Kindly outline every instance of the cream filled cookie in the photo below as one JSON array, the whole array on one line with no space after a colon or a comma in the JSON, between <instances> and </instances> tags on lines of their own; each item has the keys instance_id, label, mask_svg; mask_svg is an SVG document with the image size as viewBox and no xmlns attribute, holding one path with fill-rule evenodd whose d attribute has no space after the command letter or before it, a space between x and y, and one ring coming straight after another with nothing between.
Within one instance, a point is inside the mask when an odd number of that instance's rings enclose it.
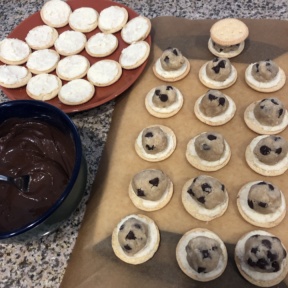
<instances>
[{"instance_id":1,"label":"cream filled cookie","mask_svg":"<svg viewBox=\"0 0 288 288\"><path fill-rule=\"evenodd\" d=\"M60 0L50 0L44 4L40 11L40 15L43 22L49 26L57 28L63 27L68 24L70 13L71 15L71 9L69 5L65 2Z\"/></svg>"},{"instance_id":2,"label":"cream filled cookie","mask_svg":"<svg viewBox=\"0 0 288 288\"><path fill-rule=\"evenodd\" d=\"M237 206L240 213L245 220L253 225L260 227L266 228L270 228L278 225L282 221L286 214L286 204L284 196L281 190L275 185L269 182L263 181L254 181L246 184L242 186L238 194L237 199Z\"/></svg>"},{"instance_id":3,"label":"cream filled cookie","mask_svg":"<svg viewBox=\"0 0 288 288\"><path fill-rule=\"evenodd\" d=\"M201 175L187 181L184 185L182 191L182 202L187 212L194 217L199 220L204 221L210 221L223 215L228 207L228 194L224 184L223 184L217 179L213 177L205 175Z\"/></svg>"},{"instance_id":4,"label":"cream filled cookie","mask_svg":"<svg viewBox=\"0 0 288 288\"><path fill-rule=\"evenodd\" d=\"M288 168L288 144L286 140L282 136L276 135L261 135L254 138L247 147L245 154L246 161L250 168L259 174L266 176L275 176L282 175Z\"/></svg>"},{"instance_id":5,"label":"cream filled cookie","mask_svg":"<svg viewBox=\"0 0 288 288\"><path fill-rule=\"evenodd\" d=\"M197 118L202 122L209 125L213 126L217 126L222 125L230 121L234 117L236 110L236 106L234 101L227 95L218 90L208 90L207 92L196 100L194 107L194 111Z\"/></svg>"},{"instance_id":6,"label":"cream filled cookie","mask_svg":"<svg viewBox=\"0 0 288 288\"><path fill-rule=\"evenodd\" d=\"M121 30L127 22L128 20L128 14L127 10L123 7L115 6L110 6L110 7L103 9L100 13L98 21L98 26L101 31L105 33L114 33Z\"/></svg>"},{"instance_id":7,"label":"cream filled cookie","mask_svg":"<svg viewBox=\"0 0 288 288\"><path fill-rule=\"evenodd\" d=\"M111 54L117 49L118 45L118 40L116 36L110 33L111 34L103 33L100 32L90 37L85 45L85 49L87 53L91 56L96 57L103 57L107 56Z\"/></svg>"},{"instance_id":8,"label":"cream filled cookie","mask_svg":"<svg viewBox=\"0 0 288 288\"><path fill-rule=\"evenodd\" d=\"M151 30L151 20L146 17L140 15L127 22L126 25L122 28L121 32L121 36L124 42L131 44L138 41L143 40L148 36Z\"/></svg>"},{"instance_id":9,"label":"cream filled cookie","mask_svg":"<svg viewBox=\"0 0 288 288\"><path fill-rule=\"evenodd\" d=\"M117 81L118 81L122 74L122 68L118 62L114 60L111 60L107 59L105 60L101 60L92 65L89 69L87 73L87 77L89 81L93 83L96 86L102 87L111 85Z\"/></svg>"},{"instance_id":10,"label":"cream filled cookie","mask_svg":"<svg viewBox=\"0 0 288 288\"><path fill-rule=\"evenodd\" d=\"M17 65L22 64L26 62L31 52L31 50L27 43L21 40L14 38L6 38L0 42L0 59L3 63L13 65Z\"/></svg>"},{"instance_id":11,"label":"cream filled cookie","mask_svg":"<svg viewBox=\"0 0 288 288\"><path fill-rule=\"evenodd\" d=\"M38 50L31 53L27 61L26 65L27 67L32 73L37 74L44 73L48 73L54 70L55 69L60 58L60 56L55 50L51 49L41 49L43 50Z\"/></svg>"},{"instance_id":12,"label":"cream filled cookie","mask_svg":"<svg viewBox=\"0 0 288 288\"><path fill-rule=\"evenodd\" d=\"M147 59L149 55L150 51L150 46L147 42L143 41L138 41L138 42L130 44L130 45L122 50L119 58L119 62L122 67L123 68L128 70L137 68L138 67L144 63Z\"/></svg>"},{"instance_id":13,"label":"cream filled cookie","mask_svg":"<svg viewBox=\"0 0 288 288\"><path fill-rule=\"evenodd\" d=\"M176 258L179 266L184 273L189 277L197 281L205 282L213 280L222 275L226 268L228 259L226 246L225 245L218 235L209 230L201 228L197 228L189 231L184 234L179 241L176 248Z\"/></svg>"},{"instance_id":14,"label":"cream filled cookie","mask_svg":"<svg viewBox=\"0 0 288 288\"><path fill-rule=\"evenodd\" d=\"M36 100L40 100L45 101L50 100L56 97L58 93L62 86L62 81L56 76L52 74L43 73L32 77L28 82L26 87L26 91L29 97L30 97Z\"/></svg>"},{"instance_id":15,"label":"cream filled cookie","mask_svg":"<svg viewBox=\"0 0 288 288\"><path fill-rule=\"evenodd\" d=\"M184 100L183 96L179 89L170 85L162 85L154 88L150 90L146 96L145 100L145 104L146 108L150 114L158 118L167 118L172 116L176 114L182 108Z\"/></svg>"},{"instance_id":16,"label":"cream filled cookie","mask_svg":"<svg viewBox=\"0 0 288 288\"><path fill-rule=\"evenodd\" d=\"M227 88L231 86L236 82L237 78L237 71L228 58L221 58L217 57L210 61L209 61L203 65L200 69L199 74L199 78L202 84L211 89L223 89Z\"/></svg>"},{"instance_id":17,"label":"cream filled cookie","mask_svg":"<svg viewBox=\"0 0 288 288\"><path fill-rule=\"evenodd\" d=\"M75 79L63 85L59 92L58 97L61 102L67 105L79 105L88 102L94 95L95 89L93 85L88 81L84 79Z\"/></svg>"},{"instance_id":18,"label":"cream filled cookie","mask_svg":"<svg viewBox=\"0 0 288 288\"><path fill-rule=\"evenodd\" d=\"M0 86L7 88L17 88L25 86L28 82L32 76L31 72L25 67L24 66L10 65L1 65L0 68Z\"/></svg>"},{"instance_id":19,"label":"cream filled cookie","mask_svg":"<svg viewBox=\"0 0 288 288\"><path fill-rule=\"evenodd\" d=\"M146 211L153 211L158 210L162 208L168 204L172 197L173 193L173 184L169 177L162 171L157 169L146 169L134 175L129 185L129 196L135 206L140 209Z\"/></svg>"},{"instance_id":20,"label":"cream filled cookie","mask_svg":"<svg viewBox=\"0 0 288 288\"><path fill-rule=\"evenodd\" d=\"M115 254L118 258L127 263L135 265L143 263L147 261L153 257L158 248L160 240L160 235L159 230L157 226L153 220L148 217L144 215L137 214L133 214L125 217L120 221L114 229L112 235L112 247Z\"/></svg>"},{"instance_id":21,"label":"cream filled cookie","mask_svg":"<svg viewBox=\"0 0 288 288\"><path fill-rule=\"evenodd\" d=\"M278 134L286 128L288 124L288 114L286 109L283 104L279 99L275 97L270 97L272 98L267 98L251 103L246 109L244 113L244 118L245 122L250 129L259 134Z\"/></svg>"},{"instance_id":22,"label":"cream filled cookie","mask_svg":"<svg viewBox=\"0 0 288 288\"><path fill-rule=\"evenodd\" d=\"M160 79L161 80L169 82L174 82L182 79L186 77L190 70L190 64L189 60L185 57L183 55L181 51L177 48L167 48L153 66L153 71L156 77Z\"/></svg>"},{"instance_id":23,"label":"cream filled cookie","mask_svg":"<svg viewBox=\"0 0 288 288\"><path fill-rule=\"evenodd\" d=\"M220 169L224 167L229 161L231 156L231 152L230 147L222 135L218 133L212 132L204 132L194 137L188 142L186 152L186 158L191 165L196 168L203 171L215 171Z\"/></svg>"},{"instance_id":24,"label":"cream filled cookie","mask_svg":"<svg viewBox=\"0 0 288 288\"><path fill-rule=\"evenodd\" d=\"M81 32L86 33L93 31L97 27L98 23L98 19L99 15L97 11L93 8L89 7L83 7L76 9L70 14L69 19L69 25L73 30Z\"/></svg>"},{"instance_id":25,"label":"cream filled cookie","mask_svg":"<svg viewBox=\"0 0 288 288\"><path fill-rule=\"evenodd\" d=\"M46 49L52 47L58 37L58 31L54 28L47 25L39 25L30 30L27 35L25 39L26 42L30 47L31 48L35 50Z\"/></svg>"},{"instance_id":26,"label":"cream filled cookie","mask_svg":"<svg viewBox=\"0 0 288 288\"><path fill-rule=\"evenodd\" d=\"M64 80L68 81L81 78L85 76L87 72L90 67L90 64L88 60L85 56L79 55L72 55L64 58L59 61L56 68L56 73L58 77Z\"/></svg>"},{"instance_id":27,"label":"cream filled cookie","mask_svg":"<svg viewBox=\"0 0 288 288\"><path fill-rule=\"evenodd\" d=\"M266 93L273 92L280 90L284 85L286 81L286 76L284 70L277 65L274 61L268 59L268 60L258 62L250 64L247 68L245 72L245 79L247 84L253 89L257 91Z\"/></svg>"},{"instance_id":28,"label":"cream filled cookie","mask_svg":"<svg viewBox=\"0 0 288 288\"><path fill-rule=\"evenodd\" d=\"M153 125L147 127L140 132L135 142L135 149L138 155L143 159L147 161L154 162L161 161L169 157L174 151L176 147L176 137L173 131L169 127L161 125Z\"/></svg>"},{"instance_id":29,"label":"cream filled cookie","mask_svg":"<svg viewBox=\"0 0 288 288\"><path fill-rule=\"evenodd\" d=\"M255 285L262 287L270 287L279 284L286 276L288 271L287 258L287 251L280 239L272 234L261 230L255 230L243 235L237 242L235 250L235 261L238 269L241 274L246 280Z\"/></svg>"}]
</instances>

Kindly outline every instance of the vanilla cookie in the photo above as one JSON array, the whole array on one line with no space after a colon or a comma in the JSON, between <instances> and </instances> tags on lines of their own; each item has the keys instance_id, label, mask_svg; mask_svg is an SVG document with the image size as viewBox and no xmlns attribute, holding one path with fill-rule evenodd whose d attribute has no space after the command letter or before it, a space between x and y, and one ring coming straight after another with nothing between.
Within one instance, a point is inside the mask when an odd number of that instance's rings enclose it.
<instances>
[{"instance_id":1,"label":"vanilla cookie","mask_svg":"<svg viewBox=\"0 0 288 288\"><path fill-rule=\"evenodd\" d=\"M240 213L245 220L251 224L260 227L266 228L270 228L278 225L282 221L286 214L286 203L285 198L281 190L276 186L269 182L261 181L255 181L244 184L241 188L238 194L237 199L237 206Z\"/></svg>"},{"instance_id":2,"label":"vanilla cookie","mask_svg":"<svg viewBox=\"0 0 288 288\"><path fill-rule=\"evenodd\" d=\"M247 126L253 131L259 134L278 134L286 128L288 124L288 114L286 109L281 101L278 98L272 97L256 101L250 104L245 110L244 115L244 119Z\"/></svg>"},{"instance_id":3,"label":"vanilla cookie","mask_svg":"<svg viewBox=\"0 0 288 288\"><path fill-rule=\"evenodd\" d=\"M176 258L179 266L184 273L189 277L197 281L205 282L213 280L222 275L226 268L228 260L227 250L225 245L218 235L209 230L201 228L197 228L189 231L184 234L179 241L176 248Z\"/></svg>"},{"instance_id":4,"label":"vanilla cookie","mask_svg":"<svg viewBox=\"0 0 288 288\"><path fill-rule=\"evenodd\" d=\"M147 59L149 55L150 51L150 46L147 42L143 41L138 41L138 42L130 44L130 45L122 50L119 58L119 62L122 67L123 68L128 70L137 68L138 67L144 63Z\"/></svg>"},{"instance_id":5,"label":"vanilla cookie","mask_svg":"<svg viewBox=\"0 0 288 288\"><path fill-rule=\"evenodd\" d=\"M28 95L28 96L36 100L40 100L45 101L50 100L56 97L58 93L61 88L62 84L61 80L56 76L52 74L43 73L32 77L28 82L26 87L26 91Z\"/></svg>"},{"instance_id":6,"label":"vanilla cookie","mask_svg":"<svg viewBox=\"0 0 288 288\"><path fill-rule=\"evenodd\" d=\"M26 62L31 52L31 50L27 43L21 40L14 38L6 38L0 42L0 61L1 61L6 64L14 65L18 65L22 64Z\"/></svg>"},{"instance_id":7,"label":"vanilla cookie","mask_svg":"<svg viewBox=\"0 0 288 288\"><path fill-rule=\"evenodd\" d=\"M179 89L170 85L162 85L151 89L148 93L145 98L145 105L148 112L152 115L158 118L166 118L171 117L177 113L182 108L184 100L182 94Z\"/></svg>"},{"instance_id":8,"label":"vanilla cookie","mask_svg":"<svg viewBox=\"0 0 288 288\"><path fill-rule=\"evenodd\" d=\"M55 69L60 58L60 56L55 50L51 49L44 49L40 50L37 50L31 53L27 61L26 65L27 67L32 73L37 74L44 73L48 73L54 70Z\"/></svg>"},{"instance_id":9,"label":"vanilla cookie","mask_svg":"<svg viewBox=\"0 0 288 288\"><path fill-rule=\"evenodd\" d=\"M26 42L30 47L31 48L35 50L46 49L52 47L58 37L58 31L54 28L47 25L41 25L35 27L29 31L25 39Z\"/></svg>"},{"instance_id":10,"label":"vanilla cookie","mask_svg":"<svg viewBox=\"0 0 288 288\"><path fill-rule=\"evenodd\" d=\"M144 215L136 214L132 214L123 218L117 225L114 229L112 235L112 247L115 254L118 258L127 263L135 265L144 263L153 257L158 248L160 240L160 235L159 230L157 226L153 220L148 217Z\"/></svg>"},{"instance_id":11,"label":"vanilla cookie","mask_svg":"<svg viewBox=\"0 0 288 288\"><path fill-rule=\"evenodd\" d=\"M258 62L250 64L247 68L245 72L245 79L247 84L253 89L257 91L267 93L274 92L279 90L283 87L286 82L286 75L283 69L278 66L274 61L268 59L268 60Z\"/></svg>"},{"instance_id":12,"label":"vanilla cookie","mask_svg":"<svg viewBox=\"0 0 288 288\"><path fill-rule=\"evenodd\" d=\"M176 147L176 137L173 131L169 127L161 125L151 125L142 130L139 134L135 142L135 149L137 154L143 159L147 161L154 162L162 161L170 156L174 151Z\"/></svg>"},{"instance_id":13,"label":"vanilla cookie","mask_svg":"<svg viewBox=\"0 0 288 288\"><path fill-rule=\"evenodd\" d=\"M69 5L65 2L60 0L50 0L44 4L40 11L40 15L43 22L49 26L57 28L63 27L68 24L70 13L71 15L71 9Z\"/></svg>"},{"instance_id":14,"label":"vanilla cookie","mask_svg":"<svg viewBox=\"0 0 288 288\"><path fill-rule=\"evenodd\" d=\"M84 79L76 79L70 81L64 85L62 87L59 92L58 97L61 102L67 105L79 105L87 102L94 96L95 90L94 86L88 81Z\"/></svg>"},{"instance_id":15,"label":"vanilla cookie","mask_svg":"<svg viewBox=\"0 0 288 288\"><path fill-rule=\"evenodd\" d=\"M171 199L173 194L173 184L169 177L162 171L157 169L146 169L134 175L129 185L129 196L134 205L138 208L145 211L155 211L160 209L167 205Z\"/></svg>"},{"instance_id":16,"label":"vanilla cookie","mask_svg":"<svg viewBox=\"0 0 288 288\"><path fill-rule=\"evenodd\" d=\"M148 36L151 30L151 20L146 17L140 15L127 22L126 25L122 28L121 32L121 36L124 42L131 44L138 41L143 40Z\"/></svg>"},{"instance_id":17,"label":"vanilla cookie","mask_svg":"<svg viewBox=\"0 0 288 288\"><path fill-rule=\"evenodd\" d=\"M110 33L110 34L98 32L94 35L90 37L85 45L85 49L87 53L91 56L96 57L103 57L111 55L117 48L118 46L118 40L116 36Z\"/></svg>"},{"instance_id":18,"label":"vanilla cookie","mask_svg":"<svg viewBox=\"0 0 288 288\"><path fill-rule=\"evenodd\" d=\"M265 287L270 287L279 284L286 276L288 271L287 258L287 251L280 239L272 234L262 230L254 230L243 235L238 241L235 248L235 260L238 270L245 279L256 286Z\"/></svg>"},{"instance_id":19,"label":"vanilla cookie","mask_svg":"<svg viewBox=\"0 0 288 288\"><path fill-rule=\"evenodd\" d=\"M32 76L31 72L25 67L24 66L10 65L0 65L0 86L7 88L17 88L25 86L28 82Z\"/></svg>"},{"instance_id":20,"label":"vanilla cookie","mask_svg":"<svg viewBox=\"0 0 288 288\"><path fill-rule=\"evenodd\" d=\"M208 90L207 93L198 98L195 103L194 107L194 111L197 118L202 122L211 126L217 126L225 124L231 120L234 116L236 111L236 106L234 101L228 95L224 94L220 91L216 90Z\"/></svg>"},{"instance_id":21,"label":"vanilla cookie","mask_svg":"<svg viewBox=\"0 0 288 288\"><path fill-rule=\"evenodd\" d=\"M69 25L73 30L81 32L86 33L93 31L97 27L98 23L98 19L99 15L97 11L93 8L89 7L83 7L76 9L70 14L69 19Z\"/></svg>"},{"instance_id":22,"label":"vanilla cookie","mask_svg":"<svg viewBox=\"0 0 288 288\"><path fill-rule=\"evenodd\" d=\"M54 44L56 50L59 54L63 56L67 56L74 55L81 52L85 47L85 45L87 41L86 37L82 32L76 31L67 30L67 31L62 32L57 39ZM56 1L58 0L54 0L52 1Z\"/></svg>"},{"instance_id":23,"label":"vanilla cookie","mask_svg":"<svg viewBox=\"0 0 288 288\"><path fill-rule=\"evenodd\" d=\"M117 81L118 81L122 74L122 68L118 62L114 60L111 60L107 59L105 60L101 60L93 64L89 69L87 73L87 77L89 81L93 83L96 86L103 87L111 85Z\"/></svg>"}]
</instances>

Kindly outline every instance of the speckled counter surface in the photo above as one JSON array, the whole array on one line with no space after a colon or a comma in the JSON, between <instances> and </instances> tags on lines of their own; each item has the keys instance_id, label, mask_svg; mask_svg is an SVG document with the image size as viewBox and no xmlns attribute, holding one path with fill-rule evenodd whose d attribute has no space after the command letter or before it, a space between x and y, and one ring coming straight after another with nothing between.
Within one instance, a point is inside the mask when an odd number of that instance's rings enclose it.
<instances>
[{"instance_id":1,"label":"speckled counter surface","mask_svg":"<svg viewBox=\"0 0 288 288\"><path fill-rule=\"evenodd\" d=\"M86 192L82 202L70 218L55 232L44 238L23 244L0 244L0 287L59 287L75 243L89 197L90 191L109 129L115 102L111 101L101 106L84 112L74 113L71 117L79 129L88 165L88 180ZM286 0L213 0L165 0L116 0L137 12L150 18L166 15L194 19L212 19L228 17L249 18L264 18L288 20L288 4ZM40 0L0 0L0 40L6 37L21 21L40 9L46 1ZM0 103L8 100L1 90L0 97Z\"/></svg>"}]
</instances>

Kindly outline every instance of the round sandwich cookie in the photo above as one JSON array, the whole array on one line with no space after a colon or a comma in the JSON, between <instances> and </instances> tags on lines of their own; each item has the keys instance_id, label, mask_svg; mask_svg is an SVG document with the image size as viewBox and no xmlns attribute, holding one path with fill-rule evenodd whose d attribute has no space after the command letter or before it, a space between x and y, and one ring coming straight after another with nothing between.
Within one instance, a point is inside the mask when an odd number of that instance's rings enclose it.
<instances>
[{"instance_id":1,"label":"round sandwich cookie","mask_svg":"<svg viewBox=\"0 0 288 288\"><path fill-rule=\"evenodd\" d=\"M257 173L264 176L275 176L282 175L288 168L288 143L286 139L281 136L277 135L259 135L252 140L246 149L245 155L246 161L249 167Z\"/></svg>"},{"instance_id":2,"label":"round sandwich cookie","mask_svg":"<svg viewBox=\"0 0 288 288\"><path fill-rule=\"evenodd\" d=\"M29 70L34 74L47 73L51 72L55 69L60 58L60 56L55 50L51 49L44 49L40 50L37 50L31 53L27 61L26 65Z\"/></svg>"},{"instance_id":3,"label":"round sandwich cookie","mask_svg":"<svg viewBox=\"0 0 288 288\"><path fill-rule=\"evenodd\" d=\"M226 268L228 259L226 246L219 236L207 229L201 228L197 228L189 231L184 234L179 241L176 248L176 259L181 270L189 277L197 281L203 282L207 282L215 279L222 275Z\"/></svg>"},{"instance_id":4,"label":"round sandwich cookie","mask_svg":"<svg viewBox=\"0 0 288 288\"><path fill-rule=\"evenodd\" d=\"M235 261L240 274L249 282L260 287L270 287L279 284L286 276L288 271L287 258L287 250L279 238L272 234L262 230L255 230L247 233L240 238L237 243L235 249Z\"/></svg>"},{"instance_id":5,"label":"round sandwich cookie","mask_svg":"<svg viewBox=\"0 0 288 288\"><path fill-rule=\"evenodd\" d=\"M25 39L26 43L30 46L30 48L35 50L46 49L52 47L58 37L58 31L54 28L47 25L39 25L30 30L27 35Z\"/></svg>"},{"instance_id":6,"label":"round sandwich cookie","mask_svg":"<svg viewBox=\"0 0 288 288\"><path fill-rule=\"evenodd\" d=\"M194 137L188 142L186 152L186 158L191 165L199 170L204 171L216 171L224 167L229 161L231 156L231 152L230 147L228 143L220 133L212 132L204 132Z\"/></svg>"},{"instance_id":7,"label":"round sandwich cookie","mask_svg":"<svg viewBox=\"0 0 288 288\"><path fill-rule=\"evenodd\" d=\"M274 61L268 59L266 60L253 63L248 66L245 72L245 79L247 84L253 89L260 92L267 93L274 92L279 90L283 87L286 82L286 75L283 69L278 66Z\"/></svg>"},{"instance_id":8,"label":"round sandwich cookie","mask_svg":"<svg viewBox=\"0 0 288 288\"><path fill-rule=\"evenodd\" d=\"M112 247L115 254L118 258L127 263L135 265L144 263L145 262L152 258L158 249L160 241L160 235L159 230L155 222L147 216L139 214L132 214L127 216L120 220L120 221L114 229L112 235Z\"/></svg>"},{"instance_id":9,"label":"round sandwich cookie","mask_svg":"<svg viewBox=\"0 0 288 288\"><path fill-rule=\"evenodd\" d=\"M62 81L56 76L52 74L42 73L32 77L28 82L26 87L26 91L29 97L30 97L36 100L40 100L45 101L50 100L56 97L58 93L62 86Z\"/></svg>"},{"instance_id":10,"label":"round sandwich cookie","mask_svg":"<svg viewBox=\"0 0 288 288\"><path fill-rule=\"evenodd\" d=\"M152 115L158 118L168 118L173 116L179 112L183 105L184 99L182 94L179 89L170 85L162 85L151 89L146 96L145 101L145 106L148 112Z\"/></svg>"},{"instance_id":11,"label":"round sandwich cookie","mask_svg":"<svg viewBox=\"0 0 288 288\"><path fill-rule=\"evenodd\" d=\"M160 79L161 80L168 82L175 82L180 80L186 77L190 71L190 64L189 60L185 57L183 55L181 51L177 48L167 48L162 54L160 58L156 60L155 64L153 66L153 71L156 77Z\"/></svg>"},{"instance_id":12,"label":"round sandwich cookie","mask_svg":"<svg viewBox=\"0 0 288 288\"><path fill-rule=\"evenodd\" d=\"M237 71L228 58L221 58L217 57L207 62L200 68L199 74L199 78L202 84L207 87L211 89L216 89L218 90L227 88L231 86L236 82L237 78Z\"/></svg>"},{"instance_id":13,"label":"round sandwich cookie","mask_svg":"<svg viewBox=\"0 0 288 288\"><path fill-rule=\"evenodd\" d=\"M90 68L90 64L88 60L85 56L79 55L73 55L65 57L59 61L56 68L56 72L57 76L63 80L70 81L75 79L79 79L83 77L87 74L88 69Z\"/></svg>"},{"instance_id":14,"label":"round sandwich cookie","mask_svg":"<svg viewBox=\"0 0 288 288\"><path fill-rule=\"evenodd\" d=\"M150 53L150 46L147 42L143 41L139 41L129 45L129 46L123 49L119 58L119 62L123 69L128 69L126 70L134 69L142 65L147 59Z\"/></svg>"},{"instance_id":15,"label":"round sandwich cookie","mask_svg":"<svg viewBox=\"0 0 288 288\"><path fill-rule=\"evenodd\" d=\"M220 20L213 24L210 30L210 37L208 41L208 48L211 53L216 56L220 57L231 58L236 56L240 54L244 50L245 44L245 40L249 34L249 30L246 24L239 19L231 18L226 18Z\"/></svg>"},{"instance_id":16,"label":"round sandwich cookie","mask_svg":"<svg viewBox=\"0 0 288 288\"><path fill-rule=\"evenodd\" d=\"M270 228L278 225L282 221L286 214L286 203L285 198L281 190L275 185L269 182L265 181L252 181L242 186L237 196L237 206L240 213L245 220L251 224L255 226L266 228Z\"/></svg>"},{"instance_id":17,"label":"round sandwich cookie","mask_svg":"<svg viewBox=\"0 0 288 288\"><path fill-rule=\"evenodd\" d=\"M176 137L172 129L166 126L162 125L152 125L143 129L139 134L135 142L135 149L138 156L147 161L154 162L162 161L168 158L174 151L176 147Z\"/></svg>"},{"instance_id":18,"label":"round sandwich cookie","mask_svg":"<svg viewBox=\"0 0 288 288\"><path fill-rule=\"evenodd\" d=\"M71 9L69 5L65 2L60 0L50 0L44 4L40 11L40 15L42 20L46 25L57 28L63 27L68 24L70 13L71 15Z\"/></svg>"},{"instance_id":19,"label":"round sandwich cookie","mask_svg":"<svg viewBox=\"0 0 288 288\"><path fill-rule=\"evenodd\" d=\"M236 107L235 103L232 98L218 90L208 90L205 94L199 97L196 101L194 107L194 111L197 118L202 122L211 126L219 126L225 124L231 120L234 116L236 111Z\"/></svg>"},{"instance_id":20,"label":"round sandwich cookie","mask_svg":"<svg viewBox=\"0 0 288 288\"><path fill-rule=\"evenodd\" d=\"M0 65L0 86L7 88L17 88L25 86L28 82L32 76L31 72L25 67L24 66L12 65Z\"/></svg>"},{"instance_id":21,"label":"round sandwich cookie","mask_svg":"<svg viewBox=\"0 0 288 288\"><path fill-rule=\"evenodd\" d=\"M89 7L82 7L76 9L70 14L69 19L69 25L73 30L81 32L86 33L90 32L97 28L99 15L97 11L93 8Z\"/></svg>"},{"instance_id":22,"label":"round sandwich cookie","mask_svg":"<svg viewBox=\"0 0 288 288\"><path fill-rule=\"evenodd\" d=\"M31 52L31 50L27 43L21 40L14 38L5 38L4 40L0 41L0 61L1 61L6 64L11 65L19 65L24 63L27 61L29 56Z\"/></svg>"},{"instance_id":23,"label":"round sandwich cookie","mask_svg":"<svg viewBox=\"0 0 288 288\"><path fill-rule=\"evenodd\" d=\"M202 221L210 221L223 215L227 209L229 200L227 191L224 184L223 184L217 179L213 177L205 175L199 175L199 176L188 180L184 185L182 189L182 202L187 212L195 218Z\"/></svg>"},{"instance_id":24,"label":"round sandwich cookie","mask_svg":"<svg viewBox=\"0 0 288 288\"><path fill-rule=\"evenodd\" d=\"M164 207L168 204L172 197L173 193L173 184L169 177L162 171L158 169L146 169L134 175L129 185L129 196L134 205L141 210L148 211L155 211L160 209Z\"/></svg>"},{"instance_id":25,"label":"round sandwich cookie","mask_svg":"<svg viewBox=\"0 0 288 288\"><path fill-rule=\"evenodd\" d=\"M93 57L103 57L111 55L117 48L118 46L118 41L117 37L113 34L109 33L109 34L99 32L94 35L90 37L85 45L85 49L88 54Z\"/></svg>"},{"instance_id":26,"label":"round sandwich cookie","mask_svg":"<svg viewBox=\"0 0 288 288\"><path fill-rule=\"evenodd\" d=\"M244 119L247 126L253 131L259 134L277 134L284 130L288 124L288 113L281 100L275 97L271 97L256 101L250 104L245 110L244 115Z\"/></svg>"},{"instance_id":27,"label":"round sandwich cookie","mask_svg":"<svg viewBox=\"0 0 288 288\"><path fill-rule=\"evenodd\" d=\"M95 91L95 87L88 81L84 79L76 79L70 81L64 85L62 87L59 92L58 97L61 102L67 105L79 105L88 102L94 95Z\"/></svg>"},{"instance_id":28,"label":"round sandwich cookie","mask_svg":"<svg viewBox=\"0 0 288 288\"><path fill-rule=\"evenodd\" d=\"M127 10L123 7L115 6L111 6L102 10L99 15L98 22L98 26L101 31L105 33L114 33L119 31L124 27L128 20L128 14Z\"/></svg>"},{"instance_id":29,"label":"round sandwich cookie","mask_svg":"<svg viewBox=\"0 0 288 288\"><path fill-rule=\"evenodd\" d=\"M141 15L140 15L127 22L126 25L122 28L121 32L121 36L124 42L131 44L138 41L144 40L149 34L151 30L151 23L150 19Z\"/></svg>"},{"instance_id":30,"label":"round sandwich cookie","mask_svg":"<svg viewBox=\"0 0 288 288\"><path fill-rule=\"evenodd\" d=\"M96 86L103 87L111 85L119 80L122 74L122 68L118 62L114 60L111 60L107 59L105 60L101 60L93 64L89 69L87 73L87 77L89 81L93 83Z\"/></svg>"}]
</instances>

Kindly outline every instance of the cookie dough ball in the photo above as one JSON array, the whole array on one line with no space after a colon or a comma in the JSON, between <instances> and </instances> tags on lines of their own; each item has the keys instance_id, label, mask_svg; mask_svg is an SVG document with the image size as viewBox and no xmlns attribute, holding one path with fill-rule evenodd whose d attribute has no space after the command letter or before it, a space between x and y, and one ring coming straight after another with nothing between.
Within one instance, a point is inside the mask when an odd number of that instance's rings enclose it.
<instances>
[{"instance_id":1,"label":"cookie dough ball","mask_svg":"<svg viewBox=\"0 0 288 288\"><path fill-rule=\"evenodd\" d=\"M142 134L142 145L146 153L151 154L156 154L160 152L165 150L167 148L168 142L167 136L163 130L159 127L158 126L155 126L151 127L145 128Z\"/></svg>"},{"instance_id":2,"label":"cookie dough ball","mask_svg":"<svg viewBox=\"0 0 288 288\"><path fill-rule=\"evenodd\" d=\"M277 64L271 60L267 60L265 61L260 61L253 64L251 73L254 79L260 82L268 82L275 78L278 72L279 72L279 68Z\"/></svg>"},{"instance_id":3,"label":"cookie dough ball","mask_svg":"<svg viewBox=\"0 0 288 288\"><path fill-rule=\"evenodd\" d=\"M207 77L215 81L220 81L222 82L226 80L231 74L232 70L232 66L230 61L226 58L221 58L217 57L207 63L206 67L206 71Z\"/></svg>"},{"instance_id":4,"label":"cookie dough ball","mask_svg":"<svg viewBox=\"0 0 288 288\"><path fill-rule=\"evenodd\" d=\"M155 106L161 108L165 108L171 106L176 101L177 97L177 93L173 86L169 85L162 85L158 87L157 86L152 97L152 101Z\"/></svg>"},{"instance_id":5,"label":"cookie dough ball","mask_svg":"<svg viewBox=\"0 0 288 288\"><path fill-rule=\"evenodd\" d=\"M160 58L160 62L163 69L167 71L172 71L180 69L185 62L185 58L183 56L181 52L178 48L167 48L162 54Z\"/></svg>"},{"instance_id":6,"label":"cookie dough ball","mask_svg":"<svg viewBox=\"0 0 288 288\"><path fill-rule=\"evenodd\" d=\"M239 50L240 44L240 43L233 45L226 46L219 44L215 43L217 42L212 41L213 48L214 48L216 52L221 53L228 53L233 52Z\"/></svg>"}]
</instances>

